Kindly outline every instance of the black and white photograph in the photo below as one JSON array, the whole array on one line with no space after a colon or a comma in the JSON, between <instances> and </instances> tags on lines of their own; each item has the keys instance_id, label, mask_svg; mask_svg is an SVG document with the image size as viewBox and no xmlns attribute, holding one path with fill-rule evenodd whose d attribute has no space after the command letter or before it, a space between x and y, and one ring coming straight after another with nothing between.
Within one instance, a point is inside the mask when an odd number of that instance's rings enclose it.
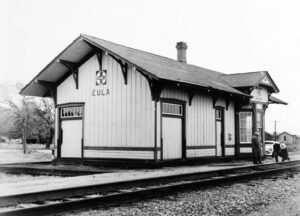
<instances>
[{"instance_id":1,"label":"black and white photograph","mask_svg":"<svg viewBox=\"0 0 300 216\"><path fill-rule=\"evenodd\" d=\"M300 117L298 113L300 105L300 1L296 0L151 0L0 0L0 216L32 216L36 215L89 216L293 216L300 215Z\"/></svg>"}]
</instances>

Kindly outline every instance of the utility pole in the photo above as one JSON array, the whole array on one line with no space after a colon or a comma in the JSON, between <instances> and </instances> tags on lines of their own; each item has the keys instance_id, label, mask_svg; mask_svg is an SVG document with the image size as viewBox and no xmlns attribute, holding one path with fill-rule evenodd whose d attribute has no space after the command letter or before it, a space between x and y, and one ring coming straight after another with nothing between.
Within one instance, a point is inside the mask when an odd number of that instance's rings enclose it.
<instances>
[{"instance_id":1,"label":"utility pole","mask_svg":"<svg viewBox=\"0 0 300 216\"><path fill-rule=\"evenodd\" d=\"M276 143L277 139L277 123L280 122L276 120L274 121L275 125L275 134L274 132L275 138L274 139Z\"/></svg>"}]
</instances>

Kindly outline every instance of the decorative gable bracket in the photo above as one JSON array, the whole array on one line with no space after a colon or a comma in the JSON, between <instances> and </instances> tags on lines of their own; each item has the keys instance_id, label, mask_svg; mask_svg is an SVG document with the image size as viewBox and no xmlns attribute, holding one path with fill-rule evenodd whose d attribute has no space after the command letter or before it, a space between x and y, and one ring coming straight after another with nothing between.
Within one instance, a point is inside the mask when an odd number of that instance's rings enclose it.
<instances>
[{"instance_id":1,"label":"decorative gable bracket","mask_svg":"<svg viewBox=\"0 0 300 216\"><path fill-rule=\"evenodd\" d=\"M102 60L102 51L95 50L95 51L97 58L99 66L100 71L102 71L102 65L103 67Z\"/></svg>"},{"instance_id":2,"label":"decorative gable bracket","mask_svg":"<svg viewBox=\"0 0 300 216\"><path fill-rule=\"evenodd\" d=\"M70 72L71 72L75 82L76 88L77 90L78 88L78 68L76 63L74 62L69 61L60 59L57 61L60 63L70 70Z\"/></svg>"},{"instance_id":3,"label":"decorative gable bracket","mask_svg":"<svg viewBox=\"0 0 300 216\"><path fill-rule=\"evenodd\" d=\"M195 94L196 93L192 90L189 90L188 93L189 106L193 105L192 104L192 100Z\"/></svg>"},{"instance_id":4,"label":"decorative gable bracket","mask_svg":"<svg viewBox=\"0 0 300 216\"><path fill-rule=\"evenodd\" d=\"M212 95L213 101L213 107L215 110L217 99L218 101L218 96L215 94Z\"/></svg>"},{"instance_id":5,"label":"decorative gable bracket","mask_svg":"<svg viewBox=\"0 0 300 216\"><path fill-rule=\"evenodd\" d=\"M161 84L156 80L150 77L146 76L145 76L148 82L150 88L152 100L155 101L159 101L161 93L163 88Z\"/></svg>"},{"instance_id":6,"label":"decorative gable bracket","mask_svg":"<svg viewBox=\"0 0 300 216\"><path fill-rule=\"evenodd\" d=\"M57 89L56 84L57 83L48 81L40 80L36 79L35 82L38 84L43 86L48 89L52 98L53 98L54 104L55 106L57 103L56 97L57 95Z\"/></svg>"},{"instance_id":7,"label":"decorative gable bracket","mask_svg":"<svg viewBox=\"0 0 300 216\"><path fill-rule=\"evenodd\" d=\"M230 104L231 100L229 97L226 97L225 101L226 103L226 109L227 111Z\"/></svg>"},{"instance_id":8,"label":"decorative gable bracket","mask_svg":"<svg viewBox=\"0 0 300 216\"><path fill-rule=\"evenodd\" d=\"M117 58L114 56L110 54L109 55L117 62L118 62L121 68L123 77L124 79L124 84L127 85L128 70L128 66L127 62L123 62L122 60Z\"/></svg>"},{"instance_id":9,"label":"decorative gable bracket","mask_svg":"<svg viewBox=\"0 0 300 216\"><path fill-rule=\"evenodd\" d=\"M126 62L124 63L120 60L118 61L121 67L122 72L124 80L125 85L127 85L128 70L128 64Z\"/></svg>"}]
</instances>

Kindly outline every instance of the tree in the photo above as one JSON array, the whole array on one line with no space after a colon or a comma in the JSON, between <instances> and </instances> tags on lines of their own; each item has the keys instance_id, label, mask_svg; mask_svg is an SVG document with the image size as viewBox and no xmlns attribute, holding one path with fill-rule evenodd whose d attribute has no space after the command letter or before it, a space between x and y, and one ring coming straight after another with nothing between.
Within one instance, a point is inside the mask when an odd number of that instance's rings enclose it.
<instances>
[{"instance_id":1,"label":"tree","mask_svg":"<svg viewBox=\"0 0 300 216\"><path fill-rule=\"evenodd\" d=\"M40 101L40 102L39 106L36 106L34 111L37 116L38 116L40 120L39 134L40 136L43 132L47 134L47 135L43 137L47 137L46 148L50 148L50 146L52 143L54 135L54 104L52 100L51 99L43 98ZM41 135L39 138L41 139Z\"/></svg>"},{"instance_id":2,"label":"tree","mask_svg":"<svg viewBox=\"0 0 300 216\"><path fill-rule=\"evenodd\" d=\"M23 145L24 153L26 153L27 147L27 139L29 142L34 140L40 143L46 143L46 148L49 148L52 142L54 135L54 105L52 99L46 98L40 98L28 97L19 95L19 92L23 85L19 83L12 85L6 84L4 85L0 83L0 135L3 135L9 138L21 138Z\"/></svg>"},{"instance_id":3,"label":"tree","mask_svg":"<svg viewBox=\"0 0 300 216\"><path fill-rule=\"evenodd\" d=\"M31 127L32 129L32 124L30 112L31 113L32 112L32 108L34 104L35 103L29 100L33 98L27 98L23 96L20 100L19 103L14 101L14 100L7 98L5 100L7 107L7 111L8 115L6 121L9 130L10 136L13 135L17 136L21 132L22 141L24 154L28 153L27 152L27 145L26 141L27 137L27 132Z\"/></svg>"}]
</instances>

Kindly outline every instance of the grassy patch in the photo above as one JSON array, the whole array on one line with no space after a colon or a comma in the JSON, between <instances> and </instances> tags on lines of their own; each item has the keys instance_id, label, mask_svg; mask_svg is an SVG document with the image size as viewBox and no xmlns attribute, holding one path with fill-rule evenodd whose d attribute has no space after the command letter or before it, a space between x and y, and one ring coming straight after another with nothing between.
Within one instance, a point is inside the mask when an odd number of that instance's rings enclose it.
<instances>
[{"instance_id":1,"label":"grassy patch","mask_svg":"<svg viewBox=\"0 0 300 216\"><path fill-rule=\"evenodd\" d=\"M29 149L28 153L26 154L23 153L22 149L0 149L0 164L9 163L15 163L34 162L47 161L51 161L51 150L43 150Z\"/></svg>"}]
</instances>

